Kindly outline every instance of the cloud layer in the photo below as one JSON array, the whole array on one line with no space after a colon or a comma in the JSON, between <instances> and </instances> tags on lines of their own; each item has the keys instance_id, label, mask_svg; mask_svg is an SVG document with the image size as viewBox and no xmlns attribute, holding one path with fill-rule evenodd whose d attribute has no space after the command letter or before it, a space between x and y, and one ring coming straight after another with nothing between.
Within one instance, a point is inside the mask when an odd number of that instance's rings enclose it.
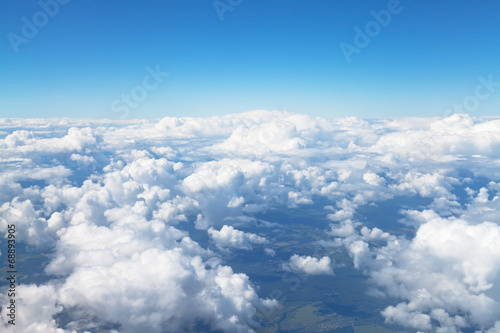
<instances>
[{"instance_id":1,"label":"cloud layer","mask_svg":"<svg viewBox=\"0 0 500 333\"><path fill-rule=\"evenodd\" d=\"M257 251L256 247L265 247L265 260L275 260L275 268L321 276L336 283L330 256L311 256L309 252L288 254L288 262L280 263L280 248L273 245L272 229L286 227L286 220L280 226L261 219L262 214L277 209L297 210L327 201L319 212L331 222L319 244L352 257L352 265L364 273L369 281L369 295L399 300L380 312L386 321L422 331L457 332L466 328L492 333L500 324L500 225L498 193L500 189L500 119L478 119L459 114L444 118L421 118L369 121L352 118L331 120L283 112L257 111L212 118L166 118L159 120L104 121L60 119L0 119L0 230L5 233L8 224L16 224L18 240L51 256L45 269L47 282L20 285L18 329L31 332L66 332L86 330L92 325L111 327L120 332L183 330L201 325L229 332L250 332L257 324L255 317L258 310L277 306L277 301L266 299L245 273L236 271L223 260L228 251ZM377 218L365 212L385 206L386 212ZM4 315L0 319L2 331L13 332ZM204 246L193 237L201 233L208 240ZM62 314L71 313L71 322L60 321ZM0 301L3 308L8 300L3 292Z\"/></svg>"}]
</instances>

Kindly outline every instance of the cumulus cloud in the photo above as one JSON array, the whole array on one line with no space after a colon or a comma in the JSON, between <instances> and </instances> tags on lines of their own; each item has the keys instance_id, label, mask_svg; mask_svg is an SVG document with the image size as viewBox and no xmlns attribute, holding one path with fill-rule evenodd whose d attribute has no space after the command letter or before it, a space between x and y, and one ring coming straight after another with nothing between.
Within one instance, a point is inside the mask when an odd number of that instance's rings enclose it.
<instances>
[{"instance_id":1,"label":"cumulus cloud","mask_svg":"<svg viewBox=\"0 0 500 333\"><path fill-rule=\"evenodd\" d=\"M346 259L368 276L370 295L396 300L381 312L388 322L426 331L451 332L468 329L486 332L498 331L500 312L500 220L497 212L500 208L500 120L475 118L459 114L444 118L424 118L366 121L355 118L327 119L284 112L262 110L209 118L169 117L157 120L0 119L0 232L5 232L8 224L15 223L19 239L32 248L50 254L45 269L46 283L20 283L18 330L38 332L65 332L112 326L120 332L178 330L198 324L229 332L251 332L258 309L277 305L277 301L265 299L245 273L233 269L220 255L236 249L254 250L263 246L267 259L280 266L278 247L269 248L269 233L289 227L286 220L265 221L261 215L288 210L292 213L307 208L307 214L298 214L307 225L309 213L324 217L327 224L308 226L326 231L321 244L343 248ZM315 257L294 254L281 268L291 271L322 275L334 283L333 264L329 256ZM63 324L57 317L72 314L71 323ZM12 330L1 316L1 331ZM3 308L8 300L3 293L0 299ZM209 250L214 243L220 251Z\"/></svg>"},{"instance_id":2,"label":"cumulus cloud","mask_svg":"<svg viewBox=\"0 0 500 333\"><path fill-rule=\"evenodd\" d=\"M72 127L68 129L67 134L59 138L49 138L37 137L32 131L20 130L15 131L11 134L7 135L4 139L0 140L0 147L6 148L7 152L14 150L18 153L37 153L41 152L46 153L58 153L76 151L74 152L79 152L93 149L102 139L96 130L89 127L83 128Z\"/></svg>"},{"instance_id":3,"label":"cumulus cloud","mask_svg":"<svg viewBox=\"0 0 500 333\"><path fill-rule=\"evenodd\" d=\"M59 229L57 233L59 238L54 258L46 268L46 272L64 278L48 286L20 285L20 311L27 315L19 318L16 328L20 327L26 331L58 331L52 316L72 308L81 316L73 319L80 324L87 315L96 317L104 323L114 323L122 327L121 332L134 332L147 329L152 332L161 332L167 330L180 330L188 323L198 320L205 322L214 328L229 331L247 332L256 324L253 319L257 309L275 306L276 301L260 299L245 273L234 273L230 267L221 265L211 252L202 248L183 232L158 220L146 220L143 215L144 203L133 207L107 209L104 214L106 221L105 225L97 225L83 218ZM36 310L38 299L47 310L29 318L28 313ZM25 213L30 206L25 201L24 206L15 203L17 212L23 208ZM250 241L262 242L262 237L249 237ZM16 225L22 226L23 221L17 220Z\"/></svg>"},{"instance_id":4,"label":"cumulus cloud","mask_svg":"<svg viewBox=\"0 0 500 333\"><path fill-rule=\"evenodd\" d=\"M217 149L235 151L245 154L256 155L261 155L272 152L294 152L298 149L305 146L307 142L298 135L296 126L293 123L280 120L278 121L266 122L250 128L238 127L233 131L230 137L221 144L216 147Z\"/></svg>"},{"instance_id":5,"label":"cumulus cloud","mask_svg":"<svg viewBox=\"0 0 500 333\"><path fill-rule=\"evenodd\" d=\"M276 255L276 251L273 249L269 248L265 248L264 250L266 254L272 257L274 257Z\"/></svg>"},{"instance_id":6,"label":"cumulus cloud","mask_svg":"<svg viewBox=\"0 0 500 333\"><path fill-rule=\"evenodd\" d=\"M248 233L238 230L231 226L224 225L220 231L218 231L211 227L207 230L211 238L216 244L217 246L222 248L229 247L239 249L252 250L252 244L267 244L270 242L263 237L257 235L252 233Z\"/></svg>"},{"instance_id":7,"label":"cumulus cloud","mask_svg":"<svg viewBox=\"0 0 500 333\"><path fill-rule=\"evenodd\" d=\"M376 289L371 291L374 295L395 297L405 301L395 306L389 306L382 313L387 321L421 330L429 330L433 327L432 320L440 324L439 332L445 329L459 330L472 324L478 327L491 327L500 314L500 305L498 301L500 262L500 226L495 223L487 222L472 224L460 219L452 218L446 219L424 211L420 219L425 220L419 227L414 238L410 241L364 227L360 231L351 229L349 234L336 232L340 227L333 229L332 235L344 237L337 238L338 244L344 245L353 258L355 266L363 269ZM383 241L386 245L378 247L369 245L376 239Z\"/></svg>"},{"instance_id":8,"label":"cumulus cloud","mask_svg":"<svg viewBox=\"0 0 500 333\"><path fill-rule=\"evenodd\" d=\"M55 320L53 316L62 311L63 307L57 303L57 295L54 286L50 285L43 285L39 286L33 285L25 285L23 284L18 286L18 293L23 296L16 299L17 305L15 326L7 323L10 318L3 313L0 319L0 324L2 328L2 332L13 333L20 331L38 333L65 333L65 330L58 328Z\"/></svg>"},{"instance_id":9,"label":"cumulus cloud","mask_svg":"<svg viewBox=\"0 0 500 333\"><path fill-rule=\"evenodd\" d=\"M329 275L333 275L333 271L331 259L327 256L320 258L313 257L309 256L300 256L295 254L290 257L289 261L283 264L283 269L291 271L296 271L311 275L320 275L324 274Z\"/></svg>"}]
</instances>

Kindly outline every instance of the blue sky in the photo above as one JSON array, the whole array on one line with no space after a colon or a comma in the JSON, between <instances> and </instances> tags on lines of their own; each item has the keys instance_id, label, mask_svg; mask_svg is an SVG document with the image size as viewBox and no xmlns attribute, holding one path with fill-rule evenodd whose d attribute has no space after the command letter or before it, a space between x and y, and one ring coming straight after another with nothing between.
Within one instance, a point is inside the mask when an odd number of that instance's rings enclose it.
<instances>
[{"instance_id":1,"label":"blue sky","mask_svg":"<svg viewBox=\"0 0 500 333\"><path fill-rule=\"evenodd\" d=\"M260 109L275 109L333 118L351 116L370 118L409 116L442 116L456 105L466 105L465 111L473 115L499 115L500 106L500 34L500 2L491 0L479 1L378 1L219 0L233 9L223 13L221 20L212 0L114 1L61 1L53 0L29 1L5 0L0 3L0 117L35 117L158 118L166 116L210 116ZM370 42L347 60L340 46L344 42L355 47L356 26L362 31L374 20L371 11L379 12L389 7L395 9L388 23L371 32ZM58 3L58 11L52 16L44 13L41 4L50 4ZM37 32L30 35L25 23L39 25ZM149 73L157 69L163 73L157 82ZM126 103L123 98L134 93L134 97ZM487 87L483 84L488 81L494 81Z\"/></svg>"}]
</instances>

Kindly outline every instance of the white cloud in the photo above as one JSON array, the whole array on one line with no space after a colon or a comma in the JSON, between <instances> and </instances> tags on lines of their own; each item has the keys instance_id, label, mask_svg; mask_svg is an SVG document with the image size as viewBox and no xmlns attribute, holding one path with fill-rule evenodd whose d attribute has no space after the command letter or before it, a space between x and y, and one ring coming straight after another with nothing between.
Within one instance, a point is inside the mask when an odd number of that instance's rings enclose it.
<instances>
[{"instance_id":1,"label":"white cloud","mask_svg":"<svg viewBox=\"0 0 500 333\"><path fill-rule=\"evenodd\" d=\"M391 306L385 309L382 313L388 320L389 322L396 323L402 325L411 327L416 329L429 330L432 328L430 316L422 313L418 311L412 311L408 309L408 305L405 303L401 303L396 306Z\"/></svg>"},{"instance_id":2,"label":"white cloud","mask_svg":"<svg viewBox=\"0 0 500 333\"><path fill-rule=\"evenodd\" d=\"M364 181L368 184L371 185L375 186L384 185L385 181L386 180L375 173L371 172L366 172L363 176Z\"/></svg>"},{"instance_id":3,"label":"white cloud","mask_svg":"<svg viewBox=\"0 0 500 333\"><path fill-rule=\"evenodd\" d=\"M16 300L16 310L15 325L12 325L7 322L10 318L6 316L3 310L0 319L0 324L2 328L2 332L9 333L16 333L20 331L38 333L65 333L66 331L57 327L56 322L53 318L54 315L62 311L63 307L57 303L57 296L56 289L51 285L26 285L22 284L17 287L19 297Z\"/></svg>"},{"instance_id":4,"label":"white cloud","mask_svg":"<svg viewBox=\"0 0 500 333\"><path fill-rule=\"evenodd\" d=\"M272 257L274 257L276 255L276 251L273 249L269 248L265 248L264 250L266 254Z\"/></svg>"},{"instance_id":5,"label":"white cloud","mask_svg":"<svg viewBox=\"0 0 500 333\"><path fill-rule=\"evenodd\" d=\"M445 219L426 213L421 218L429 218L420 225L415 237L409 241L363 227L360 232L354 231L344 235L340 241L347 249L353 258L355 266L361 268L370 276L370 280L379 290L373 294L389 296L405 300L396 306L390 306L382 312L388 322L393 322L418 329L428 330L432 327L431 318L439 322L441 328L458 329L474 324L480 327L491 327L500 313L500 305L497 298L500 290L498 283L500 275L500 225L488 222L473 225L458 219ZM371 247L368 242L376 239L383 240L387 245L380 247Z\"/></svg>"},{"instance_id":6,"label":"white cloud","mask_svg":"<svg viewBox=\"0 0 500 333\"><path fill-rule=\"evenodd\" d=\"M300 137L294 124L281 120L263 123L249 128L241 127L237 127L232 133L230 137L221 144L215 147L222 150L237 152L242 155L261 155L273 152L294 152L307 144L305 140Z\"/></svg>"},{"instance_id":7,"label":"white cloud","mask_svg":"<svg viewBox=\"0 0 500 333\"><path fill-rule=\"evenodd\" d=\"M215 244L228 250L268 244L266 237L236 229L251 226L266 231L282 221L264 222L258 214L276 209L315 209L327 199L328 212L320 210L332 223L322 244L344 246L354 265L363 271L371 282L371 295L388 295L398 300L382 312L387 320L416 329L450 333L468 327L490 333L498 329L500 290L499 226L500 120L457 115L451 117L366 121L355 118L332 120L283 112L258 111L207 118L172 118L122 121L55 119L24 119L0 120L0 230L4 232L8 223L15 223L19 238L31 246L52 252L46 271L58 277L37 286L20 283L19 290L27 295L20 300L19 329L27 331L59 332L73 330L73 326L59 327L53 317L60 311L74 311L73 325L85 329L85 314L96 315L100 323L118 323L121 331L160 331L166 324L180 329L197 321L227 332L251 330L257 308L275 304L260 297L248 277L223 264L220 255L200 246L189 234L192 226L206 230ZM331 258L293 255L283 268L308 274L327 274L334 284ZM405 238L390 234L377 224L390 217L414 228ZM363 213L388 199L398 212L386 211L374 218ZM265 248L266 260L278 260L273 249ZM7 326L3 317L0 325Z\"/></svg>"},{"instance_id":8,"label":"white cloud","mask_svg":"<svg viewBox=\"0 0 500 333\"><path fill-rule=\"evenodd\" d=\"M220 231L218 231L213 228L209 228L208 232L211 238L216 244L217 246L222 248L229 247L239 249L252 250L252 244L267 244L270 242L263 237L262 237L252 233L247 233L236 229L231 226L224 225Z\"/></svg>"},{"instance_id":9,"label":"white cloud","mask_svg":"<svg viewBox=\"0 0 500 333\"><path fill-rule=\"evenodd\" d=\"M15 131L0 141L0 147L6 147L7 151L15 149L16 152L25 153L56 153L69 152L73 151L78 152L89 150L102 140L97 131L89 127L83 128L70 127L65 136L58 138L43 138L37 137L32 131L21 130Z\"/></svg>"},{"instance_id":10,"label":"white cloud","mask_svg":"<svg viewBox=\"0 0 500 333\"><path fill-rule=\"evenodd\" d=\"M323 275L321 274L330 275L334 275L333 271L331 259L327 256L320 258L313 257L309 256L300 256L295 254L290 257L289 261L283 264L283 269L291 271L296 271L311 275Z\"/></svg>"},{"instance_id":11,"label":"white cloud","mask_svg":"<svg viewBox=\"0 0 500 333\"><path fill-rule=\"evenodd\" d=\"M89 166L96 163L96 160L91 156L82 155L78 154L72 154L70 158L71 160L76 162L83 166Z\"/></svg>"}]
</instances>

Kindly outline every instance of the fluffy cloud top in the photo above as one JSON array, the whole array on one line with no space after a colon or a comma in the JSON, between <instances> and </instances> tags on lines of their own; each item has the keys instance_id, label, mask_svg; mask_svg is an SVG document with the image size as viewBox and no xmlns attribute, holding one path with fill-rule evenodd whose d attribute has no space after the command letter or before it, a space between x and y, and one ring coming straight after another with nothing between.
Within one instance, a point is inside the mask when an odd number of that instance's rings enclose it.
<instances>
[{"instance_id":1,"label":"fluffy cloud top","mask_svg":"<svg viewBox=\"0 0 500 333\"><path fill-rule=\"evenodd\" d=\"M264 238L252 233L246 233L242 231L238 230L231 226L224 225L220 231L218 231L211 227L208 230L209 235L219 247L231 247L233 248L251 250L252 248L252 244L266 244L270 242Z\"/></svg>"},{"instance_id":2,"label":"fluffy cloud top","mask_svg":"<svg viewBox=\"0 0 500 333\"><path fill-rule=\"evenodd\" d=\"M415 212L412 217L420 219L421 224L414 238L410 241L384 233L371 231L365 227L358 231L351 223L348 233L345 225L332 228L331 235L343 237L337 239L338 245L344 245L353 259L356 266L363 269L368 274L375 289L370 290L373 295L395 297L405 301L381 311L387 321L421 330L432 330L433 320L439 323L440 327L437 331L455 331L473 325L477 327L492 327L500 314L499 296L500 268L500 224L490 222L472 223L456 218L442 218L425 210L417 217ZM369 245L378 240L384 242L385 246L375 247Z\"/></svg>"},{"instance_id":3,"label":"fluffy cloud top","mask_svg":"<svg viewBox=\"0 0 500 333\"><path fill-rule=\"evenodd\" d=\"M291 271L296 271L311 275L320 275L322 274L333 275L333 272L331 260L328 256L326 256L319 258L308 256L300 256L295 254L290 257L288 262L283 264L283 269Z\"/></svg>"},{"instance_id":4,"label":"fluffy cloud top","mask_svg":"<svg viewBox=\"0 0 500 333\"><path fill-rule=\"evenodd\" d=\"M45 271L47 281L39 284L20 283L18 330L29 332L68 332L113 326L120 332L180 330L198 326L228 332L249 332L258 325L254 317L259 309L276 306L278 302L264 298L247 276L224 263L224 254L233 249L252 250L255 245L266 245L267 258L279 268L335 280L331 258L294 255L281 267L278 248L271 245L276 224L260 220L262 214L277 209L316 209L319 203L329 202L317 212L331 222L321 243L348 254L354 266L367 275L371 295L398 300L381 311L387 321L414 329L441 332L457 332L465 328L489 333L498 330L500 314L500 219L497 212L500 208L500 120L457 115L451 117L366 121L355 118L327 119L274 111L257 111L209 118L165 118L158 121L140 120L120 121L56 119L0 119L0 230L6 233L7 225L15 223L18 240L50 255ZM239 230L258 223L265 237ZM385 213L375 218L364 213L381 205ZM0 330L14 332L1 315ZM58 317L72 314L71 323L62 323ZM1 292L0 301L3 309L8 300Z\"/></svg>"}]
</instances>

